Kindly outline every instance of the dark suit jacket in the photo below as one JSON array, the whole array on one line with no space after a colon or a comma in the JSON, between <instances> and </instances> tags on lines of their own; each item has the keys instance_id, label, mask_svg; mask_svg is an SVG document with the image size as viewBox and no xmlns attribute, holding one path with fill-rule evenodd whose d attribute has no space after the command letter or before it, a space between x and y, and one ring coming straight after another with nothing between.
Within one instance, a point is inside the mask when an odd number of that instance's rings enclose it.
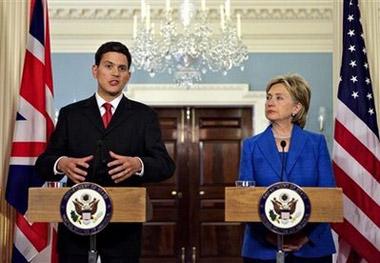
<instances>
[{"instance_id":1,"label":"dark suit jacket","mask_svg":"<svg viewBox=\"0 0 380 263\"><path fill-rule=\"evenodd\" d=\"M301 186L310 187L335 187L335 182L332 170L332 166L324 136L301 129L298 125L294 125L283 177L283 181L292 182ZM251 180L255 181L257 186L268 186L274 183L281 181L281 158L276 146L271 127L270 125L264 132L245 140L243 144L243 148L240 166L240 180ZM300 257L321 257L335 253L335 249L329 224L310 224L304 229L307 234L310 241L298 251L293 254ZM244 257L263 259L276 259L276 248L272 246L263 239L267 231L262 224L256 223L254 224L247 224L244 239L242 253Z\"/></svg>"},{"instance_id":2,"label":"dark suit jacket","mask_svg":"<svg viewBox=\"0 0 380 263\"><path fill-rule=\"evenodd\" d=\"M87 181L95 182L103 186L138 186L145 182L157 182L169 178L174 172L175 166L162 141L158 119L156 114L150 107L123 97L114 114L108 127L104 129L95 96L69 105L61 109L56 128L51 137L46 150L38 159L36 163L37 172L46 180L55 181L60 180L62 176L53 174L53 165L60 156L83 157L94 154L94 158L91 162L88 170ZM113 255L138 256L140 252L141 224L109 224L98 236L98 249L100 253L112 253ZM107 164L110 160L109 150L121 155L140 157L144 164L144 173L142 177L135 175L118 184L114 183L108 174ZM87 253L89 246L88 238L74 235L61 224L59 228L58 248L60 253L78 254ZM74 185L72 181L68 179L68 186Z\"/></svg>"}]
</instances>

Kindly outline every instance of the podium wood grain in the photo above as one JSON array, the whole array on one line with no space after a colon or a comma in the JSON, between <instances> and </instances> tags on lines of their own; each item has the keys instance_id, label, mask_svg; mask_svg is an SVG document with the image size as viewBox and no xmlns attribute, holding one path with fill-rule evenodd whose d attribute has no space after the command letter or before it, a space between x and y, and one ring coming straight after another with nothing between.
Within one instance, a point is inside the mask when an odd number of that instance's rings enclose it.
<instances>
[{"instance_id":1,"label":"podium wood grain","mask_svg":"<svg viewBox=\"0 0 380 263\"><path fill-rule=\"evenodd\" d=\"M266 188L264 187L225 187L225 220L231 222L260 222L259 212L258 214L259 201ZM329 188L307 187L301 188L305 191L309 198L311 203L311 213L309 222L343 222L342 189L340 188Z\"/></svg>"},{"instance_id":2,"label":"podium wood grain","mask_svg":"<svg viewBox=\"0 0 380 263\"><path fill-rule=\"evenodd\" d=\"M111 222L144 222L148 220L150 216L150 208L147 196L146 188L138 187L108 187L110 188L105 188L111 199L113 207L113 212ZM30 222L61 222L60 207L61 200L63 196L70 188L66 187L64 188L29 188L29 196L27 217Z\"/></svg>"}]
</instances>

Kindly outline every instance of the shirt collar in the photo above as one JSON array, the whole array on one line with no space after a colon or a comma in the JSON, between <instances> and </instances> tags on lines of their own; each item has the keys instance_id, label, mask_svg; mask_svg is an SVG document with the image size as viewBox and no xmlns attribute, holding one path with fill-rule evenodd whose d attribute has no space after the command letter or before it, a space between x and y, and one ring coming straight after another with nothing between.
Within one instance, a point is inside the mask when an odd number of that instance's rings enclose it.
<instances>
[{"instance_id":1,"label":"shirt collar","mask_svg":"<svg viewBox=\"0 0 380 263\"><path fill-rule=\"evenodd\" d=\"M109 103L112 105L112 112L114 112L115 111L117 107L124 95L122 93L117 97L113 99L114 100L107 102ZM97 103L97 104L100 111L104 110L105 109L101 106L106 102L98 93L97 91L95 95Z\"/></svg>"}]
</instances>

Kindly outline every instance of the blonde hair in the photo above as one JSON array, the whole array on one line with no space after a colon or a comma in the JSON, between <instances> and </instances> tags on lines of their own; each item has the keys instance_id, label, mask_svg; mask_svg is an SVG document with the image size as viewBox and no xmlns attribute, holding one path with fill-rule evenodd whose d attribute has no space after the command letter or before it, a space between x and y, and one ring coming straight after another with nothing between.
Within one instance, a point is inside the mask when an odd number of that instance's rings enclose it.
<instances>
[{"instance_id":1,"label":"blonde hair","mask_svg":"<svg viewBox=\"0 0 380 263\"><path fill-rule=\"evenodd\" d=\"M266 92L268 93L271 87L276 84L283 84L286 88L294 101L300 103L302 107L298 113L292 118L292 123L298 124L301 128L305 127L307 115L309 108L310 104L311 94L310 86L306 80L301 76L297 74L287 74L285 75L281 75L276 77L269 81L266 88Z\"/></svg>"}]
</instances>

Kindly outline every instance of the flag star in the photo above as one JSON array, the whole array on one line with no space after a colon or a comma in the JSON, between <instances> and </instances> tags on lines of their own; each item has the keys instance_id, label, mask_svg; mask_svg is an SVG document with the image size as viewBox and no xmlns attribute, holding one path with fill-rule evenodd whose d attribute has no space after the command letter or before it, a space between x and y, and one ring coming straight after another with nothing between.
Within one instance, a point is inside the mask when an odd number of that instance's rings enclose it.
<instances>
[{"instance_id":1,"label":"flag star","mask_svg":"<svg viewBox=\"0 0 380 263\"><path fill-rule=\"evenodd\" d=\"M361 36L364 40L364 33L361 33L360 37Z\"/></svg>"},{"instance_id":2,"label":"flag star","mask_svg":"<svg viewBox=\"0 0 380 263\"><path fill-rule=\"evenodd\" d=\"M354 83L358 81L357 78L357 76L352 76L350 80Z\"/></svg>"},{"instance_id":3,"label":"flag star","mask_svg":"<svg viewBox=\"0 0 380 263\"><path fill-rule=\"evenodd\" d=\"M371 116L372 115L375 113L373 108L369 108L368 112Z\"/></svg>"},{"instance_id":4,"label":"flag star","mask_svg":"<svg viewBox=\"0 0 380 263\"><path fill-rule=\"evenodd\" d=\"M372 98L373 98L371 93L369 93L365 96L369 99L367 100L372 100Z\"/></svg>"},{"instance_id":5,"label":"flag star","mask_svg":"<svg viewBox=\"0 0 380 263\"><path fill-rule=\"evenodd\" d=\"M364 66L367 70L368 68L368 63L365 63Z\"/></svg>"},{"instance_id":6,"label":"flag star","mask_svg":"<svg viewBox=\"0 0 380 263\"><path fill-rule=\"evenodd\" d=\"M348 30L350 31L347 33L350 37L355 36L355 32L354 34L355 30L354 29L350 29L352 30Z\"/></svg>"},{"instance_id":7,"label":"flag star","mask_svg":"<svg viewBox=\"0 0 380 263\"><path fill-rule=\"evenodd\" d=\"M358 92L353 91L351 95L355 100L358 96L359 98Z\"/></svg>"},{"instance_id":8,"label":"flag star","mask_svg":"<svg viewBox=\"0 0 380 263\"><path fill-rule=\"evenodd\" d=\"M352 68L356 66L357 66L356 61L357 60L351 60L350 64L349 64Z\"/></svg>"},{"instance_id":9,"label":"flag star","mask_svg":"<svg viewBox=\"0 0 380 263\"><path fill-rule=\"evenodd\" d=\"M353 5L352 1L350 1L349 4L350 6Z\"/></svg>"},{"instance_id":10,"label":"flag star","mask_svg":"<svg viewBox=\"0 0 380 263\"><path fill-rule=\"evenodd\" d=\"M368 78L366 78L365 81L367 84L370 84L370 79Z\"/></svg>"},{"instance_id":11,"label":"flag star","mask_svg":"<svg viewBox=\"0 0 380 263\"><path fill-rule=\"evenodd\" d=\"M365 55L366 53L366 48L363 48L362 51Z\"/></svg>"},{"instance_id":12,"label":"flag star","mask_svg":"<svg viewBox=\"0 0 380 263\"><path fill-rule=\"evenodd\" d=\"M356 45L349 45L351 46L347 49L352 52L355 51L356 51L355 46Z\"/></svg>"},{"instance_id":13,"label":"flag star","mask_svg":"<svg viewBox=\"0 0 380 263\"><path fill-rule=\"evenodd\" d=\"M339 82L343 81L342 80L342 76L339 76Z\"/></svg>"},{"instance_id":14,"label":"flag star","mask_svg":"<svg viewBox=\"0 0 380 263\"><path fill-rule=\"evenodd\" d=\"M354 19L354 15L349 15L347 19L349 22L353 21Z\"/></svg>"}]
</instances>

